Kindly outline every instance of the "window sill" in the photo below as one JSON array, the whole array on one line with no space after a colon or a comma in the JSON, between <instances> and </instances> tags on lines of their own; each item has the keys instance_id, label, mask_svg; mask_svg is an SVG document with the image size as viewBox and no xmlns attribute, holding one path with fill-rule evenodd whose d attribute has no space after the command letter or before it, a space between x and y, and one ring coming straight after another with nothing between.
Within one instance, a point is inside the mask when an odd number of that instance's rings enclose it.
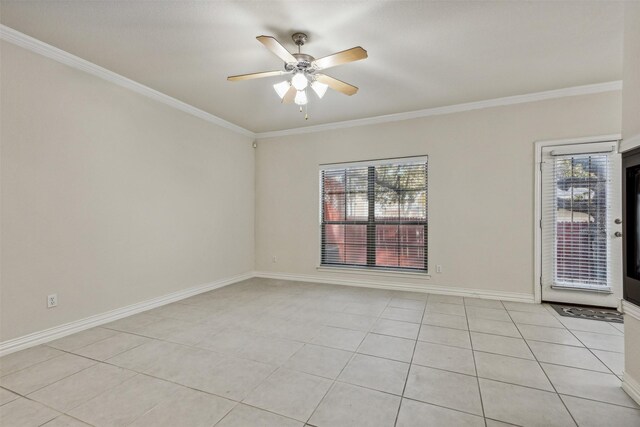
<instances>
[{"instance_id":1,"label":"window sill","mask_svg":"<svg viewBox=\"0 0 640 427\"><path fill-rule=\"evenodd\" d=\"M432 276L426 272L393 270L392 269L386 270L378 268L360 267L348 266L342 267L322 266L316 266L316 270L334 273L341 273L387 277L417 278L429 280Z\"/></svg>"}]
</instances>

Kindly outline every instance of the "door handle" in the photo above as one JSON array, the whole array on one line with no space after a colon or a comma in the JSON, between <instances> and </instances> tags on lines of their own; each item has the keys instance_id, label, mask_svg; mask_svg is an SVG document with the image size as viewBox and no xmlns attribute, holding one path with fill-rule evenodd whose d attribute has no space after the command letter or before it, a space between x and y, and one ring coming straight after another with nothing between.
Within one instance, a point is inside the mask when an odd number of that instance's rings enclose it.
<instances>
[{"instance_id":1,"label":"door handle","mask_svg":"<svg viewBox=\"0 0 640 427\"><path fill-rule=\"evenodd\" d=\"M620 231L616 231L614 234L614 236L620 238L618 237L622 237L622 233Z\"/></svg>"}]
</instances>

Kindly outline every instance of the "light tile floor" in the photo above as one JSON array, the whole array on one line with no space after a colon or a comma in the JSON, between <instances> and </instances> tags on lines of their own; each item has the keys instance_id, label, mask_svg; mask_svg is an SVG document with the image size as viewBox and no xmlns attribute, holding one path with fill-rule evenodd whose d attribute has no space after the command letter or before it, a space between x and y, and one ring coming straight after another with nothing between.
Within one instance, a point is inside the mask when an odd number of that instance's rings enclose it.
<instances>
[{"instance_id":1,"label":"light tile floor","mask_svg":"<svg viewBox=\"0 0 640 427\"><path fill-rule=\"evenodd\" d=\"M640 426L640 408L619 388L623 365L623 325L561 317L548 306L457 297L258 279L251 279L0 358L0 425L5 426L268 426L507 426Z\"/></svg>"}]
</instances>

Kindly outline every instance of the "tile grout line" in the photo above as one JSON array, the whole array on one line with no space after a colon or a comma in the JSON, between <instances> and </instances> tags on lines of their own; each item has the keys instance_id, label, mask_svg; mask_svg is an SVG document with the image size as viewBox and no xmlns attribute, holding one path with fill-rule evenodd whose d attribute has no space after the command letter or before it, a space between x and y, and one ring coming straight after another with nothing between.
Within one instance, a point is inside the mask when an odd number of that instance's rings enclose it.
<instances>
[{"instance_id":1,"label":"tile grout line","mask_svg":"<svg viewBox=\"0 0 640 427\"><path fill-rule=\"evenodd\" d=\"M172 398L171 397L167 397L165 398L160 400L147 410L140 414L127 425L130 425L136 422L136 421L152 411L154 409L160 405L160 404L168 401ZM155 378L155 377L142 373L137 374L153 378ZM168 382L172 383L171 381L163 380L162 381ZM107 391L103 392L101 395L107 393ZM132 377L133 378L136 376Z\"/></svg>"},{"instance_id":2,"label":"tile grout line","mask_svg":"<svg viewBox=\"0 0 640 427\"><path fill-rule=\"evenodd\" d=\"M401 401L396 414L396 424L397 422L398 416L401 408L403 399L412 400L422 402L422 401L405 397L404 394L408 380L408 375L412 366L414 366L413 360L415 353L417 347L418 341L423 342L430 342L428 341L423 341L418 339L423 323L425 316L427 313L427 303L429 296L426 297L428 298L421 301L425 301L425 307L423 310L422 317L420 323L418 323L418 336L414 340L414 345L412 357L409 363L409 369L407 372L407 377L405 377L405 382L402 394L398 397L400 397ZM358 329L351 329L347 327L328 325L325 326L329 327L350 330L355 330L360 332L364 332L365 339L369 334L374 334L398 338L404 338L393 335L381 334L371 331L375 326L382 319L387 319L382 317L386 309L390 307L405 309L404 307L394 307L391 302L393 300L393 296L389 296L389 298L385 307L375 319L375 320L366 332ZM217 395L203 390L199 390L192 387L166 380L167 379L152 376L143 372L138 372L134 370L130 371L134 372L138 373L137 374L159 379L159 380L169 382L178 385L178 386L194 390L225 399L226 400L231 401L235 403L234 405L220 420L224 419L227 415L239 405L242 404L253 407L252 405L246 404L239 401L234 401L226 397ZM333 349L335 347L330 347L315 343L311 343L307 341L298 340L294 339L284 338L272 335L265 334L260 331L249 329L250 332L258 336L270 338L276 338L281 339L292 342L297 342L303 345L294 353L289 357L289 359L299 352L306 344L321 346L319 347L329 348ZM320 404L337 383L345 383L337 378L352 361L359 353L357 353L358 349L362 344L362 340L356 349L357 350L352 351L349 360L341 370L337 377L334 379L327 379L333 382L323 397L312 413L313 414L317 409ZM191 345L175 342L169 341L168 339L169 337L160 338L156 337L150 337L143 335L138 335L142 337L149 338L154 341L169 343L184 347L207 351L212 353L219 354L225 357L231 357L226 354L222 354L212 350L200 347L197 347L197 345ZM62 352L85 358L90 360L94 360L98 363L103 363L107 365L118 367L118 368L130 370L129 368L123 368L119 366L111 364L108 360L103 361L80 355L72 352L96 343L91 343L70 351L58 349L54 347L50 347ZM613 403L603 402L598 401L594 399L591 399L578 396L574 396L576 398L588 400L608 405L619 406L619 407L628 408L628 407L622 405L618 405ZM262 382L255 387L257 387L273 375L274 372L283 367L284 363L279 365L276 365L274 371ZM563 395L557 392L554 385L551 382L547 375L547 378L551 384L555 391L555 394L559 396L562 401L562 396L573 396L567 393ZM511 323L515 324L515 325L519 332L521 338L523 338L525 342L531 351L531 347L528 345L528 341L522 336L522 333L519 329L517 324L511 320ZM467 413L467 412L445 407L427 402L423 402L425 403L436 406L463 413ZM120 354L134 349L145 344L141 344L134 347L125 350L110 357L111 358L115 357ZM364 388L395 396L398 396L394 394L362 386L357 386ZM104 329L114 330L118 332L135 335L139 334L129 332L115 329L106 328ZM456 328L449 328L445 326L435 325L427 325L436 327L449 329L454 330L461 330ZM273 413L286 418L291 418L265 409L257 408L266 412ZM572 346L578 348L587 348L594 356L600 360L593 352L591 348L585 347L587 346L582 347ZM370 355L369 356L382 359L391 360L395 360L380 356ZM199 322L186 322L195 325L201 325L207 323ZM26 369L30 367L47 361L53 359L53 358L34 364L22 369ZM37 402L30 398L16 393L17 396L25 398L32 401ZM541 363L534 354L535 361L536 361L542 370ZM370 317L368 316L363 316L359 314L351 313L346 313L351 315L355 316ZM392 320L414 324L413 322L407 322L403 320L389 319L386 320ZM271 307L278 304L278 301L270 303L269 307ZM474 366L476 370L476 377L479 378L477 374L477 367L475 363L475 354L474 357ZM59 381L61 381L68 377L67 376L48 385L54 384ZM451 346L444 344L434 343L437 344L452 347L462 348L463 347ZM515 384L521 387L532 388L530 389L540 390L533 387L522 386ZM467 322L467 326L469 326L469 320L468 315L465 315ZM561 329L568 330L568 328L563 325L563 328L554 328L557 329ZM82 370L69 375L69 376L73 376L77 373L84 371ZM99 340L95 342L100 342L109 338L109 337ZM308 374L322 378L327 378L320 376L314 374ZM572 367L572 368L585 370L590 371L589 369L585 369ZM165 318L167 319L178 320L180 321L182 319ZM464 303L462 304L465 308L465 314L467 306ZM268 314L265 310L261 314L265 315ZM503 335L487 333L490 335L494 335L501 336ZM447 371L446 369L434 368L443 371ZM94 364L84 369L88 369L92 366L97 366ZM507 310L508 314L511 319L511 313ZM611 369L605 364L606 368L611 371ZM569 330L569 331L574 337L573 331ZM344 313L344 311L336 312L334 313ZM482 401L482 394L480 393L481 403ZM254 359L245 359L247 360L254 361ZM475 350L471 349L473 355ZM503 381L498 381L509 384L511 384ZM260 363L266 363L261 361L257 361ZM154 408L159 405L159 403L154 406ZM578 342L582 342L582 341L578 339ZM556 343L551 343L554 344L563 345ZM486 319L489 320L496 320L494 319ZM331 309L327 311L332 312ZM466 332L470 334L469 330ZM533 325L536 326L542 326L540 325ZM604 335L608 335L610 334L601 334ZM419 299L414 301L420 301ZM411 310L410 308L405 310ZM447 314L446 312L441 314ZM452 370L447 372L453 372ZM594 372L600 372L598 371L592 371ZM483 409L483 415L484 413L484 407ZM486 416L485 418L485 424L486 422ZM455 305L460 305L458 304L452 304ZM534 341L539 341L537 340L531 340ZM560 366L565 366L563 365L557 365ZM557 364L551 363L553 365ZM57 412L59 410L54 410ZM615 336L613 334L610 335ZM22 370L18 370L17 372ZM246 393L248 394L252 392ZM569 410L570 416L571 414ZM165 319L164 317L161 318ZM118 385L114 386L117 387ZM12 390L9 391L13 392Z\"/></svg>"},{"instance_id":3,"label":"tile grout line","mask_svg":"<svg viewBox=\"0 0 640 427\"><path fill-rule=\"evenodd\" d=\"M252 359L248 359L241 356L237 355L238 358L249 361L256 362L275 367L264 379L255 385L251 390L247 392L245 397L240 400L229 399L228 397L222 396L203 390L194 389L202 392L221 397L225 399L230 400L236 403L230 411L216 423L216 425L220 422L239 405L243 404L249 406L291 419L294 419L281 414L277 414L268 410L244 403L244 400L254 391L263 384L276 373L279 369L283 368L283 364L277 365L272 365L263 361L256 361ZM222 356L229 359L230 355L224 353L220 353L210 349L193 346L192 348L205 350ZM252 334L260 337L269 338L273 338L275 337L256 333L252 331L246 331ZM288 360L292 357L307 344L301 341L302 346L287 359ZM228 328L224 328L213 334L215 336ZM179 383L174 383L181 386L190 387ZM295 340L286 340L293 342L299 342ZM177 343L177 345L183 345L189 347L191 347L186 345ZM275 305L275 302L268 307ZM169 341L162 340L162 341L169 342ZM162 378L154 377L160 379Z\"/></svg>"},{"instance_id":4,"label":"tile grout line","mask_svg":"<svg viewBox=\"0 0 640 427\"><path fill-rule=\"evenodd\" d=\"M609 372L605 372L592 369L574 366L555 362L542 361L539 363L543 363L556 366L560 366L587 371L596 373L607 374L611 373L617 377L620 377L615 373L614 373L610 367L603 361L588 347L582 343L576 336L572 334L575 338L583 344L582 346L578 346L554 342L544 341L532 339L528 339L523 337L528 346L529 341L539 342L549 344L587 350L597 359L602 363ZM605 350L599 350L602 351L607 352L615 354L622 354L622 353ZM495 353L484 351L480 351L483 352L493 354ZM567 329L567 332L571 333L571 331ZM521 357L515 356L509 356L519 358ZM517 323L516 326L519 330ZM532 360L530 359L524 359L527 360Z\"/></svg>"},{"instance_id":5,"label":"tile grout line","mask_svg":"<svg viewBox=\"0 0 640 427\"><path fill-rule=\"evenodd\" d=\"M5 387L0 387L15 394L20 398L26 399L44 406L60 414L52 419L57 419L60 415L65 415L83 422L90 425L89 423L79 419L69 414L68 411L76 408L87 402L84 402L65 411L60 411L59 409L52 407L46 403L35 399L30 395L50 386L58 383L74 375L82 372L103 362L83 356L77 355L61 349L55 349L67 354L88 359L97 362L85 368L57 380L25 395L22 394L14 390L9 389ZM104 393L120 385L130 379L140 374L139 372L128 369L126 369L134 373L131 377L126 379L110 388L99 393L87 401L92 400L100 396ZM62 356L60 355L47 360L29 366L35 366ZM18 399L15 399L6 403L10 403ZM112 367L116 365L108 365ZM116 368L125 369L120 367ZM23 370L19 370L18 372ZM46 422L52 421L50 420Z\"/></svg>"},{"instance_id":6,"label":"tile grout line","mask_svg":"<svg viewBox=\"0 0 640 427\"><path fill-rule=\"evenodd\" d=\"M412 398L389 392L380 390L366 386L359 385L347 382L343 380L336 380L337 382L371 390L397 397L440 407L453 411L479 416L478 414L473 413L462 410L449 407L415 398ZM550 393L555 393L547 389L542 389L535 387L515 383L506 381L483 377L477 377L479 378L503 384L511 385L536 391L540 391ZM624 408L638 409L619 404L599 401L594 399L573 395L568 393L556 393L558 394L601 403ZM416 365L434 370L450 373L462 375L475 378L477 376L439 368L423 365ZM519 359L533 362L537 361L530 359L521 359ZM381 359L394 361L396 360L382 358ZM503 355L497 354L506 357L513 357L511 356ZM377 356L369 356L378 358ZM399 362L403 364L407 362Z\"/></svg>"},{"instance_id":7,"label":"tile grout line","mask_svg":"<svg viewBox=\"0 0 640 427\"><path fill-rule=\"evenodd\" d=\"M68 414L66 411L61 411L51 406L46 403L36 400L28 395L22 395L10 390L20 397L18 398L6 403L5 405L13 402L18 400L22 398L43 406L57 413L58 415L42 424L43 425L49 422L58 418L62 415L68 416L72 418L80 421L86 424L93 426L93 425ZM57 381L55 382L48 385L51 385L57 383ZM64 377L67 378L69 377Z\"/></svg>"},{"instance_id":8,"label":"tile grout line","mask_svg":"<svg viewBox=\"0 0 640 427\"><path fill-rule=\"evenodd\" d=\"M305 422L279 413L274 412L270 410L259 407L240 401L234 401L236 404L218 421L212 426L214 427L223 421L223 419L227 417L235 408L241 405L247 406L261 411L267 412L271 414L297 422L301 422L306 424Z\"/></svg>"},{"instance_id":9,"label":"tile grout line","mask_svg":"<svg viewBox=\"0 0 640 427\"><path fill-rule=\"evenodd\" d=\"M605 363L593 352L591 348L586 345L573 331L568 328L567 329L571 335L575 337L589 352L591 354L598 360L608 369L610 373L620 380L619 376ZM612 352L614 353L621 354L617 352L616 352ZM608 335L606 334L600 334L603 335ZM584 332L582 331L577 331L580 332ZM601 351L605 351L607 350L603 350Z\"/></svg>"},{"instance_id":10,"label":"tile grout line","mask_svg":"<svg viewBox=\"0 0 640 427\"><path fill-rule=\"evenodd\" d=\"M613 371L613 369L606 363L596 354L590 349L587 346L587 348L603 365L614 375L621 381L623 380L620 375ZM611 352L609 353L619 354L621 353ZM608 352L605 350L599 350L601 351Z\"/></svg>"},{"instance_id":11,"label":"tile grout line","mask_svg":"<svg viewBox=\"0 0 640 427\"><path fill-rule=\"evenodd\" d=\"M397 423L405 394L409 376L413 365L413 361L422 325L427 308L428 302L431 294L427 294L427 298L424 302L425 306L423 310L419 326L418 331L414 344L411 358L409 364L403 387L400 398L400 402L397 410L396 415L394 422L394 427L398 424Z\"/></svg>"},{"instance_id":12,"label":"tile grout line","mask_svg":"<svg viewBox=\"0 0 640 427\"><path fill-rule=\"evenodd\" d=\"M66 375L55 381L33 390L26 394L22 394L12 389L7 388L7 386L1 386L4 388L22 397L26 398L30 395L45 388L58 382L68 378L76 374L84 371L96 365L99 361L89 358L60 350L65 353L52 358L32 365L27 368L15 372L21 372L27 369L44 363L49 362L57 358L62 357L65 355L71 355L75 357L79 357L96 362L88 366L70 374ZM13 373L8 375L6 376L13 375Z\"/></svg>"},{"instance_id":13,"label":"tile grout line","mask_svg":"<svg viewBox=\"0 0 640 427\"><path fill-rule=\"evenodd\" d=\"M542 366L540 362L535 354L531 348L529 344L520 331L508 310L507 312L512 321L525 344L531 353L539 367L542 371L553 389L555 394L562 403L563 406L569 415L576 426L579 426L573 415L567 406L565 402L561 398L555 386Z\"/></svg>"},{"instance_id":14,"label":"tile grout line","mask_svg":"<svg viewBox=\"0 0 640 427\"><path fill-rule=\"evenodd\" d=\"M176 382L168 379L155 376L148 373L122 367L103 361L103 363L123 369L129 370L136 373L132 378L138 375L142 375L151 378L170 383L180 387L182 387L206 394L229 401L234 402L233 406L216 424L220 422L234 409L241 404L254 407L243 402L242 400L238 400L230 399L229 397L216 394L209 391L203 390L187 385ZM229 356L207 349L176 343L171 343L177 345L195 349L202 350L225 357ZM171 398L166 398L157 403L147 411L137 417L133 422L145 415L165 401L169 400ZM276 366L274 370L261 382L246 395L249 394L263 383L282 366ZM294 420L295 419L260 408L255 407L256 409L263 410L274 414L280 416ZM157 341L170 343L172 342L159 338L151 338ZM102 392L97 397L111 390L118 386L116 386ZM251 359L243 359L244 360L255 361ZM265 364L264 362L258 362Z\"/></svg>"},{"instance_id":15,"label":"tile grout line","mask_svg":"<svg viewBox=\"0 0 640 427\"><path fill-rule=\"evenodd\" d=\"M338 379L344 370L358 354L357 351L360 347L370 332L375 326L390 303L393 297L388 297L389 299L386 304L384 308L380 312L370 327L365 333L363 338L358 345L347 362L336 376L332 381L332 383L318 403L311 413L311 414L304 424L309 424L309 422L327 396L335 387Z\"/></svg>"},{"instance_id":16,"label":"tile grout line","mask_svg":"<svg viewBox=\"0 0 640 427\"><path fill-rule=\"evenodd\" d=\"M120 385L140 375L176 385L177 386L204 393L236 403L232 409L240 403L240 401L236 401L227 397L223 396L176 382L168 379L155 376L145 372L119 366L109 362L108 359L104 361L96 360L99 363L101 363L121 369L133 372L135 375L131 376L120 383L108 389L104 390L97 395L77 406L68 410L69 411L85 404L86 403L99 397L114 389ZM168 400L170 398L167 398L160 401L145 412L132 421L133 422L152 410L164 401ZM85 356L75 355L77 356L86 358L90 360L95 360ZM63 412L65 415L72 416L67 412ZM153 339L157 341L164 341L160 339ZM131 350L140 346L135 347L124 352ZM200 350L210 351L211 350L201 349ZM211 352L218 355L220 353ZM59 381L49 384L51 385L56 383ZM82 421L86 423L86 421L80 420Z\"/></svg>"},{"instance_id":17,"label":"tile grout line","mask_svg":"<svg viewBox=\"0 0 640 427\"><path fill-rule=\"evenodd\" d=\"M538 362L534 359L521 357L519 356L506 355L482 350L472 350L474 352L499 355L501 356L523 360ZM485 378L493 381L528 388L535 390L546 391L550 390L540 389L535 387L508 382L508 381ZM432 366L418 364L414 362L410 362L413 364L426 367L437 370L471 376L479 376L477 375L471 375ZM439 345L454 348L466 350L470 350L469 348L444 344L428 341L417 340L417 341ZM407 363L407 362L380 356L367 354L366 356L403 363ZM510 336L506 336L497 334L482 333L484 334L516 339L523 339ZM398 394L386 392L365 386L358 386L365 388L378 391L396 396ZM582 368L574 368L577 369L598 373L602 373L603 372ZM399 337L371 332L372 334L390 336L396 338L406 339L408 338ZM555 363L545 362L545 363L558 366L567 366ZM442 327L443 328L452 330L463 331L461 329ZM340 382L350 384L349 382L337 380ZM585 347L570 346L576 348L583 348ZM450 409L462 412L467 412L449 408ZM417 399L410 399L412 400L421 401ZM451 304L455 306L460 304ZM366 353L357 353L361 355ZM429 327L433 325L425 325ZM438 328L442 326L434 326ZM554 345L558 343L550 343ZM512 322L505 322L506 323L514 323Z\"/></svg>"},{"instance_id":18,"label":"tile grout line","mask_svg":"<svg viewBox=\"0 0 640 427\"><path fill-rule=\"evenodd\" d=\"M481 406L484 424L487 425L485 409L484 408L484 402L480 385L480 379L476 361L475 352L473 348L473 342L471 338L471 332L470 328L469 319L466 310L466 305L463 305L465 312L465 317L467 322L467 326L469 329L469 338L471 345L471 352L473 360L477 386L480 399ZM501 305L503 303L500 301ZM464 297L463 302L464 304ZM506 307L505 310L506 312Z\"/></svg>"},{"instance_id":19,"label":"tile grout line","mask_svg":"<svg viewBox=\"0 0 640 427\"><path fill-rule=\"evenodd\" d=\"M128 370L137 374L138 375L143 375L152 378L171 383L178 386L183 387L208 394L217 397L232 401L236 403L234 407L241 403L249 406L253 406L242 402L243 401L235 401L225 396L218 395L207 391L194 388L190 386L175 382L174 381L152 375L145 372L142 372L131 369L121 367L108 362L108 359L104 361L99 360L90 358L85 356L73 354L71 351L56 349L62 352L89 359L90 360L94 360L99 363L103 363L112 366L122 369ZM194 349L207 351L216 354L220 355L224 357L226 355L211 350L198 347L194 347L183 344L177 343L175 345L194 348ZM375 391L395 396L403 398L403 396L399 396L394 394L362 386L357 386ZM155 341L171 343L171 342L161 338L150 338ZM369 355L372 357L378 358L386 360L395 360L373 355ZM439 406L448 409L453 410L458 412L467 413L467 412L445 407L438 405L434 406ZM352 352L353 354L350 361L358 354L356 349L356 352ZM344 383L346 382L340 381L336 377L336 379L331 381ZM118 354L131 350L140 346L140 345L132 348L124 351ZM382 319L382 313L378 316L377 320ZM376 323L373 323L369 331L374 327ZM415 345L417 345L417 338L414 345L414 352L415 350ZM100 395L110 390L106 390L98 395ZM447 371L443 369L433 368L438 370ZM420 400L413 399L407 398L410 400L415 400L421 402ZM278 366L274 371L278 369L283 366ZM155 408L160 403L158 403L151 409ZM126 333L130 332L121 331L119 332ZM245 359L247 360L254 361L251 359ZM318 376L321 378L326 378L324 377ZM324 347L327 348L333 348L331 347ZM261 408L257 409L265 410ZM371 333L370 331L366 334ZM111 356L116 357L117 355ZM343 327L339 329L344 329ZM131 335L136 335L135 333ZM398 336L394 338L399 338ZM406 363L405 361L401 363ZM347 363L345 367L349 364ZM308 375L313 375L312 373ZM345 384L350 384L349 382ZM428 403L427 401L423 403ZM280 413L276 415L281 415ZM470 415L475 415L474 413ZM271 412L266 410L264 411ZM424 310L423 315L424 317ZM426 300L425 303L426 305ZM426 306L425 309L426 311ZM265 362L260 362L263 363ZM96 364L92 365L93 366ZM453 371L448 371L451 372ZM405 381L406 383L406 378ZM260 385L256 386L257 387Z\"/></svg>"},{"instance_id":20,"label":"tile grout line","mask_svg":"<svg viewBox=\"0 0 640 427\"><path fill-rule=\"evenodd\" d=\"M0 378L2 378L25 370L39 364L44 362L49 361L58 357L62 355L58 354L51 357L31 364L22 368L3 374L0 375ZM45 346L58 351L63 352L64 352L64 350L60 350L53 347L51 347L46 344L41 344L41 346ZM35 346L37 347L33 347L31 348L36 348L40 346ZM7 357L8 355L7 356L3 356L3 357ZM24 350L28 350L30 349L26 349ZM1 362L2 358L0 358Z\"/></svg>"},{"instance_id":21,"label":"tile grout line","mask_svg":"<svg viewBox=\"0 0 640 427\"><path fill-rule=\"evenodd\" d=\"M292 369L291 370L331 381L334 383L338 382L343 384L347 384L386 394L392 396L399 397L436 406L455 411L477 416L479 415L461 410L448 407L433 403L422 401L418 399L405 397L404 395L400 395L380 390L365 386L353 384L345 381L338 380L339 375L334 379L333 379ZM126 368L121 368L136 372L136 374L144 375L156 379L174 384L183 387L208 394L228 400L247 405L252 406L242 401L236 401L227 397L208 391L199 389L163 378L152 375L145 372L136 371ZM533 390L549 392L549 390L540 389L535 387L513 383L507 381L485 378L491 381L512 385ZM407 362L403 362L392 359L361 353L352 352L353 354L349 361L345 366L346 367L353 358L359 354L384 360L394 361L396 362L408 364ZM626 408L630 408L626 406L613 403L597 401L597 400L576 396L564 392L564 395L616 406ZM463 375L473 377L477 377L477 375L471 375L449 370L421 365L416 366L424 366L435 370ZM533 361L535 360L530 359L517 358L521 360ZM278 366L276 370L282 367L284 366ZM507 357L514 357L512 356L501 355ZM259 409L267 411L266 409L258 408ZM116 365L110 365L113 366L120 367ZM409 364L412 366L413 362Z\"/></svg>"},{"instance_id":22,"label":"tile grout line","mask_svg":"<svg viewBox=\"0 0 640 427\"><path fill-rule=\"evenodd\" d=\"M594 353L592 348L588 347L574 332L574 331L563 324L566 330L579 342L598 360L609 370L609 372L618 378L618 380L622 381L619 375L612 370L607 363L604 362L598 355ZM555 315L560 315L554 310L549 306L545 307L548 311ZM624 338L624 332L619 330L610 324L611 327L615 329L622 334ZM625 354L608 350L599 350L618 354ZM582 332L598 334L598 332L586 331L576 331L577 332ZM621 336L617 335L602 333L599 335L612 336ZM582 368L571 367L576 369L580 369ZM603 373L599 371L593 371L597 372ZM610 322L604 322L608 324ZM565 366L564 364L559 366ZM606 403L605 401L600 403ZM590 320L588 319L582 319L585 320ZM560 319L558 320L562 323Z\"/></svg>"},{"instance_id":23,"label":"tile grout line","mask_svg":"<svg viewBox=\"0 0 640 427\"><path fill-rule=\"evenodd\" d=\"M640 412L640 406L631 407L633 406L627 406L617 403L613 403L601 401L591 398L576 395L568 393L558 393L558 395L562 397L562 396L571 397L582 400L586 400L592 402L598 403L603 405L612 406L620 408L630 409L631 410Z\"/></svg>"}]
</instances>

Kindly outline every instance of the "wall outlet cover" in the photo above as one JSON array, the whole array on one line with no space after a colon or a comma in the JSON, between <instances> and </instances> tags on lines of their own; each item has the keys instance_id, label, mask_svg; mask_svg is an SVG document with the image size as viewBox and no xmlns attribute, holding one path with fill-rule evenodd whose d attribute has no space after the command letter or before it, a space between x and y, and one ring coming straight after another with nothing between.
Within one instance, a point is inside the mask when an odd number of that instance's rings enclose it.
<instances>
[{"instance_id":1,"label":"wall outlet cover","mask_svg":"<svg viewBox=\"0 0 640 427\"><path fill-rule=\"evenodd\" d=\"M47 307L49 308L56 307L58 303L58 299L57 294L52 294L47 297Z\"/></svg>"}]
</instances>

